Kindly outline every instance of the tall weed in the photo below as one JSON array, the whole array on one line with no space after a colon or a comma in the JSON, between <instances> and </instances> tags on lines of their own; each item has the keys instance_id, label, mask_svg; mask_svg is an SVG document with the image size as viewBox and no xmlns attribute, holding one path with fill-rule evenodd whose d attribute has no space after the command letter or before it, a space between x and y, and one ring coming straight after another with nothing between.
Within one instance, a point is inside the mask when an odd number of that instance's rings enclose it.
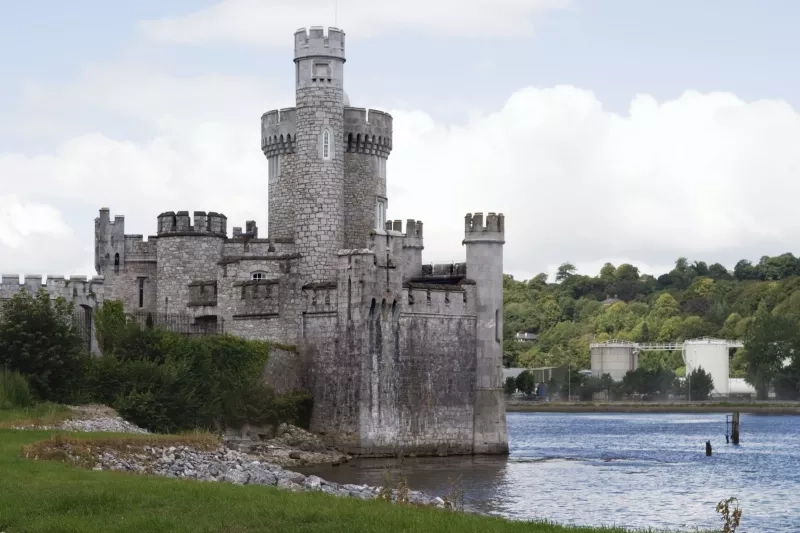
<instances>
[{"instance_id":1,"label":"tall weed","mask_svg":"<svg viewBox=\"0 0 800 533\"><path fill-rule=\"evenodd\" d=\"M22 374L8 370L4 368L0 370L0 409L24 408L34 405L34 398L31 392L27 379Z\"/></svg>"}]
</instances>

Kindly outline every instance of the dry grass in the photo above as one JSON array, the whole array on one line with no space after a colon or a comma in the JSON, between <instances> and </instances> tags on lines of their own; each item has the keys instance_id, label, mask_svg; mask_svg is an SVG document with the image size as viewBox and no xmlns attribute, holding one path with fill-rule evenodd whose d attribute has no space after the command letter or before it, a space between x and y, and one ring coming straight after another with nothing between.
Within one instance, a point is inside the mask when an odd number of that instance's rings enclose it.
<instances>
[{"instance_id":1,"label":"dry grass","mask_svg":"<svg viewBox=\"0 0 800 533\"><path fill-rule=\"evenodd\" d=\"M10 429L16 427L21 427L35 429L43 427L59 425L62 422L76 417L76 413L68 407L63 405L48 403L40 403L28 408L6 409L0 410L0 429Z\"/></svg>"},{"instance_id":2,"label":"dry grass","mask_svg":"<svg viewBox=\"0 0 800 533\"><path fill-rule=\"evenodd\" d=\"M208 433L198 432L175 435L143 435L100 437L95 435L79 436L66 433L56 432L51 434L50 438L31 443L23 446L21 454L25 459L42 460L55 460L73 463L85 467L92 467L96 462L97 456L104 452L115 452L128 455L142 453L146 447L188 446L201 451L210 451L218 449L221 445L221 441L218 436Z\"/></svg>"}]
</instances>

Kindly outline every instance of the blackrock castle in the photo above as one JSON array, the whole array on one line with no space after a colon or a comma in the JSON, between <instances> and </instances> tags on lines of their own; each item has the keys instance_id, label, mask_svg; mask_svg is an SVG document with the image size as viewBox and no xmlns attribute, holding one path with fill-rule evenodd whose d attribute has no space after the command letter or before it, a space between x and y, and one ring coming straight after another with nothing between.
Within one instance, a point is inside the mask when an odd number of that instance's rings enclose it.
<instances>
[{"instance_id":1,"label":"blackrock castle","mask_svg":"<svg viewBox=\"0 0 800 533\"><path fill-rule=\"evenodd\" d=\"M65 295L86 311L90 331L92 309L106 300L119 299L131 314L150 314L157 321L173 316L185 317L191 327L280 343L288 349L275 351L265 374L277 389L304 388L314 396L312 429L342 450L362 455L508 453L502 377L502 339L504 215L466 214L464 228L465 263L423 264L423 223L415 219L387 221L386 164L392 148L392 117L385 112L352 107L344 91L345 33L335 28L311 27L294 34L295 107L270 111L261 116L261 141L269 183L267 236L251 221L229 230L225 214L201 211L164 212L158 216L156 236L126 235L124 218L102 208L95 222L95 259L98 276L91 279L48 277L46 286L53 296ZM20 289L19 276L3 276L1 299ZM26 276L22 286L34 289L42 284L42 277Z\"/></svg>"}]
</instances>

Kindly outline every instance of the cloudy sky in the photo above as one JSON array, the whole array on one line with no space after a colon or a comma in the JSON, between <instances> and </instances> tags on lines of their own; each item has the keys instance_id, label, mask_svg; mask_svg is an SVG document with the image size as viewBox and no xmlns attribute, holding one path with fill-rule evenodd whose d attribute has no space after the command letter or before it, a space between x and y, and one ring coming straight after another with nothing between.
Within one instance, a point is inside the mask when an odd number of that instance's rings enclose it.
<instances>
[{"instance_id":1,"label":"cloudy sky","mask_svg":"<svg viewBox=\"0 0 800 533\"><path fill-rule=\"evenodd\" d=\"M800 194L800 74L796 66L800 3L792 0L382 0L339 0L338 25L348 33L345 86L354 106L387 109L394 117L394 150L388 164L389 218L418 218L426 223L425 261L462 260L463 214L472 211L498 211L506 214L505 270L523 279L570 261L591 275L606 261L635 263L648 273L668 269L678 255L733 266L738 259L800 251L800 219L795 210ZM168 210L213 210L226 213L231 227L253 217L266 229L267 163L260 151L260 115L269 109L293 105L292 33L302 26L335 24L335 0L140 0L131 3L102 0L0 0L0 271L12 273L93 274L93 220L101 206L126 217L127 233L154 234L157 213Z\"/></svg>"}]
</instances>

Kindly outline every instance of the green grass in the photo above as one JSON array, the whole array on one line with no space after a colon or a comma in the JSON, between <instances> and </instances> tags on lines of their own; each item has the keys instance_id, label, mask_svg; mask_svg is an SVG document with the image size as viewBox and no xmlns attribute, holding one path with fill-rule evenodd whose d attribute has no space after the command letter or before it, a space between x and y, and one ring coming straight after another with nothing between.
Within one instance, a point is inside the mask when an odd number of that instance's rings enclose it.
<instances>
[{"instance_id":1,"label":"green grass","mask_svg":"<svg viewBox=\"0 0 800 533\"><path fill-rule=\"evenodd\" d=\"M73 412L67 407L62 405L51 403L40 403L26 408L4 409L0 409L0 429L5 428L10 428L14 426L33 426L54 425L73 416Z\"/></svg>"},{"instance_id":2,"label":"green grass","mask_svg":"<svg viewBox=\"0 0 800 533\"><path fill-rule=\"evenodd\" d=\"M273 488L180 480L115 472L88 470L57 461L25 459L21 450L41 450L40 441L79 442L88 439L106 443L118 439L121 445L132 440L164 440L192 437L141 436L98 434L81 435L40 431L20 431L0 429L0 531L7 533L100 533L125 532L138 533L187 532L245 533L250 532L333 533L369 532L382 533L407 532L490 533L625 533L623 529L585 528L569 528L547 523L515 522L448 511L329 496L321 493L293 493ZM0 412L0 416L9 420L13 414Z\"/></svg>"}]
</instances>

